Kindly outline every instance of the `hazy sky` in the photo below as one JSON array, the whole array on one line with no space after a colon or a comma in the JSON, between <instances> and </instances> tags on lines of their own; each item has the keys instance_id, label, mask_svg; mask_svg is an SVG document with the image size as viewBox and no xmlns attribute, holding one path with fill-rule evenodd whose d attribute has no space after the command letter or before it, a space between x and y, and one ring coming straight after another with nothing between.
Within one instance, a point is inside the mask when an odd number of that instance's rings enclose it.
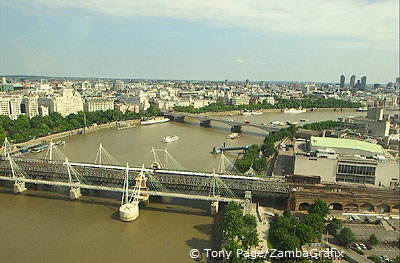
<instances>
[{"instance_id":1,"label":"hazy sky","mask_svg":"<svg viewBox=\"0 0 400 263\"><path fill-rule=\"evenodd\" d=\"M285 80L338 82L340 74L345 74L347 83L351 74L368 76L368 83L385 83L394 80L399 73L399 0L239 0L235 1L221 0L21 0L0 0L0 75L15 74L30 74L37 75L130 78L154 78L220 80Z\"/></svg>"}]
</instances>

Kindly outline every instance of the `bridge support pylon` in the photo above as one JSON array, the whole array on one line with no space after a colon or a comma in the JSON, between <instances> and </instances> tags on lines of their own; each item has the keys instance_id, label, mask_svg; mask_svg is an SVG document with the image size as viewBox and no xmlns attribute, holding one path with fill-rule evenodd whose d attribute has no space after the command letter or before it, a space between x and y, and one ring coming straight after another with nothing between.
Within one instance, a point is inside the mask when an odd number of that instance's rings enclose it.
<instances>
[{"instance_id":1,"label":"bridge support pylon","mask_svg":"<svg viewBox=\"0 0 400 263\"><path fill-rule=\"evenodd\" d=\"M200 126L205 127L211 127L211 120L203 120L200 122Z\"/></svg>"},{"instance_id":2,"label":"bridge support pylon","mask_svg":"<svg viewBox=\"0 0 400 263\"><path fill-rule=\"evenodd\" d=\"M16 194L26 191L27 189L25 185L25 182L20 182L16 181L13 186L13 190L15 194Z\"/></svg>"},{"instance_id":3,"label":"bridge support pylon","mask_svg":"<svg viewBox=\"0 0 400 263\"><path fill-rule=\"evenodd\" d=\"M142 201L144 206L146 207L150 204L149 197L148 198Z\"/></svg>"},{"instance_id":4,"label":"bridge support pylon","mask_svg":"<svg viewBox=\"0 0 400 263\"><path fill-rule=\"evenodd\" d=\"M249 214L251 211L252 198L252 194L251 191L245 191L245 197L244 212L245 214Z\"/></svg>"},{"instance_id":5,"label":"bridge support pylon","mask_svg":"<svg viewBox=\"0 0 400 263\"><path fill-rule=\"evenodd\" d=\"M211 216L213 216L217 214L219 209L219 202L217 201L212 201L210 207L210 212Z\"/></svg>"},{"instance_id":6,"label":"bridge support pylon","mask_svg":"<svg viewBox=\"0 0 400 263\"><path fill-rule=\"evenodd\" d=\"M243 132L241 131L242 127L241 125L240 125L235 125L231 127L231 132L239 133Z\"/></svg>"},{"instance_id":7,"label":"bridge support pylon","mask_svg":"<svg viewBox=\"0 0 400 263\"><path fill-rule=\"evenodd\" d=\"M139 215L139 203L142 198L148 201L147 184L146 186L147 179L144 174L144 164L140 173L140 174L136 176L135 181L135 186L133 192L134 193L130 193L129 188L129 167L127 163L127 167L125 175L124 186L124 191L122 196L121 205L119 209L119 216L121 221L127 222L135 220ZM142 193L143 189L145 193Z\"/></svg>"},{"instance_id":8,"label":"bridge support pylon","mask_svg":"<svg viewBox=\"0 0 400 263\"><path fill-rule=\"evenodd\" d=\"M69 199L71 200L75 200L82 196L81 191L80 187L71 187L69 191Z\"/></svg>"}]
</instances>

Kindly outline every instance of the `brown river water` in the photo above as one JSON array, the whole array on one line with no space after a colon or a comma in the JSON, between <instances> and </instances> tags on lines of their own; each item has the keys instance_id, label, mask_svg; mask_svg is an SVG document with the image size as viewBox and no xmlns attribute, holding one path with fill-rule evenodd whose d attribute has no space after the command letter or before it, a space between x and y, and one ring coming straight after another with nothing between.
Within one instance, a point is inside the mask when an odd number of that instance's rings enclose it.
<instances>
[{"instance_id":1,"label":"brown river water","mask_svg":"<svg viewBox=\"0 0 400 263\"><path fill-rule=\"evenodd\" d=\"M208 214L209 204L205 202L171 199L153 199L148 206L140 209L140 215L137 220L127 223L119 221L117 215L119 200L90 196L84 196L75 201L69 201L66 196L54 193L30 190L15 196L11 190L0 186L0 262L157 262L194 262L189 256L189 249L194 248L208 248L212 246L211 238L214 219ZM217 170L220 157L210 153L213 147L222 145L225 141L227 146L236 146L248 144L261 143L266 133L254 128L243 128L243 135L238 139L230 141L226 139L231 130L224 124L211 123L213 128L200 127L198 121L188 119L186 123L167 123L148 126L140 126L126 130L104 129L84 135L77 135L64 138L66 144L54 150L54 158L68 158L73 161L94 162L99 142L119 163L137 166L151 164L153 159L151 148L163 149L167 146L168 152L176 159L177 167L193 170ZM335 120L339 117L366 115L358 112L308 112L299 114L270 113L248 116L226 116L227 119L246 120L253 122L263 122L307 119L311 122L323 120ZM162 138L169 135L178 135L180 140L167 144L161 142ZM232 162L237 158L237 154L225 154ZM45 153L27 155L27 157L43 157ZM159 157L162 163L166 156L160 152Z\"/></svg>"}]
</instances>

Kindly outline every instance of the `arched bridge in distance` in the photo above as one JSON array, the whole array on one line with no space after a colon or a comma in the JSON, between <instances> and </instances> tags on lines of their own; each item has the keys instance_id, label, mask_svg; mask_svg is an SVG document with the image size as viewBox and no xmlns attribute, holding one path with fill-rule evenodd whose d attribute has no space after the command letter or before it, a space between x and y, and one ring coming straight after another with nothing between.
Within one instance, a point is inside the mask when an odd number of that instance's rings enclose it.
<instances>
[{"instance_id":1,"label":"arched bridge in distance","mask_svg":"<svg viewBox=\"0 0 400 263\"><path fill-rule=\"evenodd\" d=\"M172 121L180 122L184 122L185 118L189 118L194 119L200 121L200 126L207 127L212 127L210 122L217 122L225 124L231 127L231 132L241 132L243 126L251 127L255 128L260 129L267 132L276 132L282 129L289 127L288 125L277 126L269 124L263 124L246 122L232 121L226 119L197 114L193 114L181 112L162 112L163 116L167 117Z\"/></svg>"}]
</instances>

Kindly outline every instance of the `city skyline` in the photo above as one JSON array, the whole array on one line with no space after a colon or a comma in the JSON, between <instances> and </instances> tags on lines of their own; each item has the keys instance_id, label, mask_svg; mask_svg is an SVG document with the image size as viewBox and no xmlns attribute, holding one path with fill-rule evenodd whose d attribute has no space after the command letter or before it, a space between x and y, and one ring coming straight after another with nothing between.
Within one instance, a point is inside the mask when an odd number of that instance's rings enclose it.
<instances>
[{"instance_id":1,"label":"city skyline","mask_svg":"<svg viewBox=\"0 0 400 263\"><path fill-rule=\"evenodd\" d=\"M169 3L158 1L146 4L134 1L120 1L112 5L104 1L38 1L22 1L3 1L0 5L0 33L8 39L0 44L0 75L38 75L66 77L88 77L134 79L229 80L252 80L329 82L338 83L338 76L345 75L347 83L351 75L368 77L368 84L393 82L398 75L398 1L367 1L355 0L337 3L332 1L244 1L239 2L225 1L217 3L210 1L195 2L177 1Z\"/></svg>"}]
</instances>

